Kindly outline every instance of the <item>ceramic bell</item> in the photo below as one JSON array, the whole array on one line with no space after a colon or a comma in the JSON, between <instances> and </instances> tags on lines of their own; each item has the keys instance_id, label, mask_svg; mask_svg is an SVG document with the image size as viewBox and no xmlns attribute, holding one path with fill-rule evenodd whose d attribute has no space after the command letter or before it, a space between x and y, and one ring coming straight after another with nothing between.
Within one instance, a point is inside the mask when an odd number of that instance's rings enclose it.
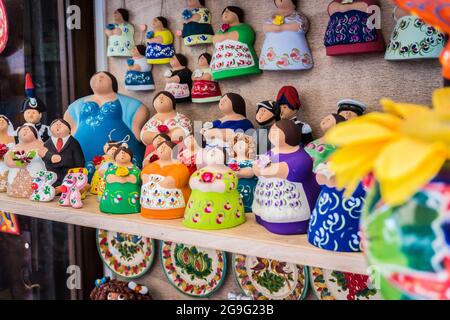
<instances>
[{"instance_id":1,"label":"ceramic bell","mask_svg":"<svg viewBox=\"0 0 450 320\"><path fill-rule=\"evenodd\" d=\"M153 31L149 31L147 34L147 47L146 56L148 64L166 64L170 63L170 59L175 55L174 38L173 34L168 28L168 20L163 17L157 17L152 21L152 25Z\"/></svg>"},{"instance_id":2,"label":"ceramic bell","mask_svg":"<svg viewBox=\"0 0 450 320\"><path fill-rule=\"evenodd\" d=\"M132 58L128 59L127 62L128 68L125 77L125 88L130 91L150 91L155 89L155 85L152 73L152 65L149 65L145 56L146 52L146 46L142 45L137 45L132 51Z\"/></svg>"},{"instance_id":3,"label":"ceramic bell","mask_svg":"<svg viewBox=\"0 0 450 320\"><path fill-rule=\"evenodd\" d=\"M159 159L145 167L142 172L142 179L143 185L141 191L141 215L146 218L151 219L167 220L183 218L187 202L191 192L189 186L190 173L187 167L182 163L173 159L174 154L177 150L176 144L170 141L164 141L156 147L156 153Z\"/></svg>"},{"instance_id":4,"label":"ceramic bell","mask_svg":"<svg viewBox=\"0 0 450 320\"><path fill-rule=\"evenodd\" d=\"M107 53L108 57L132 57L132 51L135 46L135 42L134 38L135 34L135 29L133 25L129 21L130 15L129 11L123 8L119 8L114 13L114 23L108 24L105 29L105 33L108 38L108 46Z\"/></svg>"},{"instance_id":5,"label":"ceramic bell","mask_svg":"<svg viewBox=\"0 0 450 320\"><path fill-rule=\"evenodd\" d=\"M5 156L10 149L14 148L15 142L15 131L13 126L10 120L4 115L0 115L0 193L3 193L7 191L7 187L8 175L9 168L6 164L5 160Z\"/></svg>"},{"instance_id":6,"label":"ceramic bell","mask_svg":"<svg viewBox=\"0 0 450 320\"><path fill-rule=\"evenodd\" d=\"M328 7L328 13L330 17L325 36L325 43L327 55L332 56L358 54L384 52L386 47L381 29L377 29L376 18L368 7L372 6L377 6L381 8L378 0L333 0Z\"/></svg>"},{"instance_id":7,"label":"ceramic bell","mask_svg":"<svg viewBox=\"0 0 450 320\"><path fill-rule=\"evenodd\" d=\"M213 42L214 31L211 25L212 19L211 13L208 8L205 7L206 3L206 0L187 0L188 8L183 11L182 16L184 21L182 33L182 36L184 40L184 44L187 46L192 46L196 45L209 44Z\"/></svg>"},{"instance_id":8,"label":"ceramic bell","mask_svg":"<svg viewBox=\"0 0 450 320\"><path fill-rule=\"evenodd\" d=\"M273 101L267 100L269 101L263 101L257 104L257 108L255 120L259 127L256 132L256 138L258 142L258 154L264 154L271 150L273 146L268 138L268 134L272 125L281 120L281 111L278 105Z\"/></svg>"},{"instance_id":9,"label":"ceramic bell","mask_svg":"<svg viewBox=\"0 0 450 320\"><path fill-rule=\"evenodd\" d=\"M166 78L166 83L165 90L171 93L175 98L177 103L190 102L191 100L192 78L192 73L188 66L188 60L184 55L180 54L176 54L170 61L171 69L167 71Z\"/></svg>"},{"instance_id":10,"label":"ceramic bell","mask_svg":"<svg viewBox=\"0 0 450 320\"><path fill-rule=\"evenodd\" d=\"M345 99L338 102L338 115L343 116L346 120L350 120L358 117L364 115L368 108L366 104L357 100L349 99Z\"/></svg>"},{"instance_id":11,"label":"ceramic bell","mask_svg":"<svg viewBox=\"0 0 450 320\"><path fill-rule=\"evenodd\" d=\"M205 153L205 160L206 166L193 174L190 180L190 185L192 193L187 206L183 223L187 228L206 230L215 230L226 229L236 227L242 224L246 221L245 212L242 199L237 189L238 183L238 178L235 172L225 165L226 159L224 150L220 148L210 148Z\"/></svg>"},{"instance_id":12,"label":"ceramic bell","mask_svg":"<svg viewBox=\"0 0 450 320\"><path fill-rule=\"evenodd\" d=\"M300 145L301 139L301 134L294 122L287 120L282 120L273 125L269 134L269 138L274 148L255 162L253 169L259 180L254 196L253 211L256 215L257 222L273 233L283 235L306 234L313 209L320 191L313 172L313 161Z\"/></svg>"},{"instance_id":13,"label":"ceramic bell","mask_svg":"<svg viewBox=\"0 0 450 320\"><path fill-rule=\"evenodd\" d=\"M244 12L241 8L234 6L228 6L222 13L222 26L213 39L215 50L211 64L212 74L215 81L236 77L251 75L261 73L258 62L258 58L254 49L255 33L251 26L244 22Z\"/></svg>"},{"instance_id":14,"label":"ceramic bell","mask_svg":"<svg viewBox=\"0 0 450 320\"><path fill-rule=\"evenodd\" d=\"M134 282L129 282L129 283L105 277L95 281L95 287L90 295L91 300L96 301L119 301L138 300L143 301L147 300L152 300L152 296L151 296L147 287L138 284Z\"/></svg>"},{"instance_id":15,"label":"ceramic bell","mask_svg":"<svg viewBox=\"0 0 450 320\"><path fill-rule=\"evenodd\" d=\"M304 70L313 68L313 61L311 52L306 38L306 34L309 29L309 23L307 17L297 11L297 1L289 0L274 0L278 11L264 23L263 30L265 34L265 39L261 53L259 65L261 70L279 71L282 70Z\"/></svg>"},{"instance_id":16,"label":"ceramic bell","mask_svg":"<svg viewBox=\"0 0 450 320\"><path fill-rule=\"evenodd\" d=\"M117 149L114 158L115 163L106 172L104 178L106 183L105 188L100 201L100 211L104 213L117 215L122 214L133 214L141 212L140 200L141 172L137 166L132 163L133 155L132 151L125 145L123 145Z\"/></svg>"},{"instance_id":17,"label":"ceramic bell","mask_svg":"<svg viewBox=\"0 0 450 320\"><path fill-rule=\"evenodd\" d=\"M65 176L63 181L60 187L61 192L61 196L58 202L60 206L65 207L70 207L75 209L79 209L83 207L83 201L85 198L85 192L88 185L88 173L87 169L83 168L75 168L69 170L68 174Z\"/></svg>"},{"instance_id":18,"label":"ceramic bell","mask_svg":"<svg viewBox=\"0 0 450 320\"><path fill-rule=\"evenodd\" d=\"M212 80L212 71L210 67L212 56L208 53L204 53L199 56L198 62L198 68L194 72L192 76L193 83L192 94L192 103L208 103L220 101L222 96L220 87L218 82Z\"/></svg>"},{"instance_id":19,"label":"ceramic bell","mask_svg":"<svg viewBox=\"0 0 450 320\"><path fill-rule=\"evenodd\" d=\"M37 176L33 181L32 185L33 193L30 198L31 201L40 202L52 202L56 195L56 190L53 184L57 181L58 177L56 173L48 171L40 171Z\"/></svg>"}]
</instances>

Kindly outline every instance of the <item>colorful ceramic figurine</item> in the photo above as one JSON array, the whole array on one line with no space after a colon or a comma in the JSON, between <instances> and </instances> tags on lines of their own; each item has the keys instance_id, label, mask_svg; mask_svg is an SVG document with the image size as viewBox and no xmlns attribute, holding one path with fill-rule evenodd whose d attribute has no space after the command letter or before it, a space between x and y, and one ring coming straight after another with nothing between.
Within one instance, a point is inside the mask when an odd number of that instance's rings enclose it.
<instances>
[{"instance_id":1,"label":"colorful ceramic figurine","mask_svg":"<svg viewBox=\"0 0 450 320\"><path fill-rule=\"evenodd\" d=\"M270 70L274 71L283 70L304 70L313 68L313 61L311 52L306 39L306 34L309 29L309 23L307 17L296 11L297 7L297 1L293 0L275 0L274 2L277 8L277 13L265 22L263 29L266 36L263 46L260 59L260 68L263 70Z\"/></svg>"},{"instance_id":2,"label":"colorful ceramic figurine","mask_svg":"<svg viewBox=\"0 0 450 320\"><path fill-rule=\"evenodd\" d=\"M199 56L198 62L198 69L195 70L192 77L193 82L192 97L192 103L208 103L215 102L220 100L222 96L219 84L218 82L212 80L212 71L210 67L212 56L208 53L204 53Z\"/></svg>"},{"instance_id":3,"label":"colorful ceramic figurine","mask_svg":"<svg viewBox=\"0 0 450 320\"><path fill-rule=\"evenodd\" d=\"M14 147L15 143L15 131L13 126L10 120L4 115L0 115L0 193L3 193L7 191L7 187L8 173L9 169L5 162L4 158L8 151Z\"/></svg>"},{"instance_id":4,"label":"colorful ceramic figurine","mask_svg":"<svg viewBox=\"0 0 450 320\"><path fill-rule=\"evenodd\" d=\"M350 99L346 99L338 102L338 114L342 116L347 120L350 120L358 117L364 115L367 109L367 105L359 101Z\"/></svg>"},{"instance_id":5,"label":"colorful ceramic figurine","mask_svg":"<svg viewBox=\"0 0 450 320\"><path fill-rule=\"evenodd\" d=\"M244 23L244 12L241 8L234 6L228 6L222 13L222 19L223 23L220 29L213 39L215 50L211 64L211 68L213 71L213 79L217 81L224 79L262 73L259 68L257 55L254 49L255 33L251 26Z\"/></svg>"},{"instance_id":6,"label":"colorful ceramic figurine","mask_svg":"<svg viewBox=\"0 0 450 320\"><path fill-rule=\"evenodd\" d=\"M183 164L177 160L173 160L177 145L170 141L164 141L156 149L159 160L150 164L143 169L142 176L143 185L141 192L141 215L146 218L166 220L183 218L187 201L190 197L189 180L190 176L188 168Z\"/></svg>"},{"instance_id":7,"label":"colorful ceramic figurine","mask_svg":"<svg viewBox=\"0 0 450 320\"><path fill-rule=\"evenodd\" d=\"M152 163L158 160L159 160L159 158L155 151L156 151L157 146L163 142L168 141L172 141L171 137L167 134L165 133L161 133L157 135L156 135L152 142L147 148L147 152L146 156L144 160L143 167L144 167L148 164Z\"/></svg>"},{"instance_id":8,"label":"colorful ceramic figurine","mask_svg":"<svg viewBox=\"0 0 450 320\"><path fill-rule=\"evenodd\" d=\"M286 86L281 88L277 96L276 103L277 107L280 109L281 115L281 119L293 121L297 125L299 130L301 134L301 145L305 146L313 141L312 130L311 126L308 124L297 119L297 115L302 106L298 92L294 87L290 86Z\"/></svg>"},{"instance_id":9,"label":"colorful ceramic figurine","mask_svg":"<svg viewBox=\"0 0 450 320\"><path fill-rule=\"evenodd\" d=\"M137 166L132 163L133 155L132 151L125 145L123 145L116 150L114 157L115 164L106 171L105 176L106 185L100 203L100 208L101 212L109 214L132 214L139 213L141 209L139 198L140 198L141 178L141 172Z\"/></svg>"},{"instance_id":10,"label":"colorful ceramic figurine","mask_svg":"<svg viewBox=\"0 0 450 320\"><path fill-rule=\"evenodd\" d=\"M170 59L175 55L174 41L174 37L172 33L168 28L168 20L163 17L157 17L152 21L152 25L153 31L149 31L147 34L147 47L146 56L148 64L166 64L170 63Z\"/></svg>"},{"instance_id":11,"label":"colorful ceramic figurine","mask_svg":"<svg viewBox=\"0 0 450 320\"><path fill-rule=\"evenodd\" d=\"M166 78L166 85L165 90L171 93L175 98L177 103L187 102L191 102L192 77L192 73L188 67L188 60L183 54L177 54L170 60L170 64L172 69L167 71Z\"/></svg>"},{"instance_id":12,"label":"colorful ceramic figurine","mask_svg":"<svg viewBox=\"0 0 450 320\"><path fill-rule=\"evenodd\" d=\"M132 58L127 61L128 69L125 78L125 89L132 91L150 91L155 89L155 84L153 79L152 70L152 65L149 65L145 56L146 52L146 46L142 45L137 45L132 51Z\"/></svg>"},{"instance_id":13,"label":"colorful ceramic figurine","mask_svg":"<svg viewBox=\"0 0 450 320\"><path fill-rule=\"evenodd\" d=\"M224 150L219 148L212 148L206 152L205 157L206 167L198 171L191 177L190 186L192 190L192 194L187 205L184 221L184 225L189 228L207 230L215 230L231 228L241 225L246 221L245 212L242 199L237 189L238 183L238 178L235 172L225 165L226 158Z\"/></svg>"},{"instance_id":14,"label":"colorful ceramic figurine","mask_svg":"<svg viewBox=\"0 0 450 320\"><path fill-rule=\"evenodd\" d=\"M307 233L310 217L320 191L313 172L313 161L300 145L301 135L297 127L292 121L282 120L274 124L269 134L269 138L274 148L255 162L254 171L259 180L254 196L253 211L256 215L257 222L273 233L287 235Z\"/></svg>"},{"instance_id":15,"label":"colorful ceramic figurine","mask_svg":"<svg viewBox=\"0 0 450 320\"><path fill-rule=\"evenodd\" d=\"M88 185L88 173L87 169L83 168L75 168L69 170L68 174L64 178L64 179L60 188L61 194L59 201L59 205L63 207L71 207L75 209L79 209L83 207L83 203L82 201L85 196L85 190Z\"/></svg>"},{"instance_id":16,"label":"colorful ceramic figurine","mask_svg":"<svg viewBox=\"0 0 450 320\"><path fill-rule=\"evenodd\" d=\"M139 285L134 282L129 283L117 280L111 280L110 278L104 277L104 278L96 280L94 289L90 295L91 300L96 301L123 301L134 300L145 301L152 300L152 298L147 287Z\"/></svg>"},{"instance_id":17,"label":"colorful ceramic figurine","mask_svg":"<svg viewBox=\"0 0 450 320\"><path fill-rule=\"evenodd\" d=\"M381 52L384 52L386 47L381 29L377 29L377 17L373 14L373 10L368 7L373 6L377 6L381 8L378 0L333 0L328 7L328 12L330 19L325 36L325 43L327 55L332 56Z\"/></svg>"},{"instance_id":18,"label":"colorful ceramic figurine","mask_svg":"<svg viewBox=\"0 0 450 320\"><path fill-rule=\"evenodd\" d=\"M268 138L268 134L272 125L281 119L281 111L277 104L273 101L264 101L257 104L256 118L255 119L259 127L257 130L258 154L264 154L273 148Z\"/></svg>"},{"instance_id":19,"label":"colorful ceramic figurine","mask_svg":"<svg viewBox=\"0 0 450 320\"><path fill-rule=\"evenodd\" d=\"M146 106L136 99L122 95L118 93L118 83L116 78L108 72L98 72L92 78L90 83L94 94L90 96L79 99L70 105L64 117L64 119L71 125L73 137L81 144L86 161L91 161L97 156L103 154L103 148L105 143L108 139L109 133L114 129L116 135L120 137L130 136L129 146L135 157L134 161L137 163L142 163L144 152L144 148L140 141L140 132L142 127L149 116L149 112Z\"/></svg>"},{"instance_id":20,"label":"colorful ceramic figurine","mask_svg":"<svg viewBox=\"0 0 450 320\"><path fill-rule=\"evenodd\" d=\"M52 202L56 195L56 190L53 184L57 181L58 177L56 173L48 171L40 171L37 176L33 181L32 185L33 193L30 198L31 201L40 202Z\"/></svg>"},{"instance_id":21,"label":"colorful ceramic figurine","mask_svg":"<svg viewBox=\"0 0 450 320\"><path fill-rule=\"evenodd\" d=\"M105 29L105 33L108 38L108 57L128 57L132 56L132 50L135 46L134 36L135 34L135 29L133 25L129 23L130 14L128 10L121 8L114 11L114 23L107 25Z\"/></svg>"},{"instance_id":22,"label":"colorful ceramic figurine","mask_svg":"<svg viewBox=\"0 0 450 320\"><path fill-rule=\"evenodd\" d=\"M183 140L183 147L181 151L178 155L178 160L184 164L188 169L191 175L196 172L198 168L197 165L197 155L201 150L200 146L199 145L196 140L194 135L190 135Z\"/></svg>"},{"instance_id":23,"label":"colorful ceramic figurine","mask_svg":"<svg viewBox=\"0 0 450 320\"><path fill-rule=\"evenodd\" d=\"M186 46L190 46L204 44L208 44L212 43L212 39L214 35L214 31L211 25L212 20L210 11L205 6L207 0L187 0L188 9L184 10L182 14L184 21L183 29L182 34L183 39Z\"/></svg>"}]
</instances>

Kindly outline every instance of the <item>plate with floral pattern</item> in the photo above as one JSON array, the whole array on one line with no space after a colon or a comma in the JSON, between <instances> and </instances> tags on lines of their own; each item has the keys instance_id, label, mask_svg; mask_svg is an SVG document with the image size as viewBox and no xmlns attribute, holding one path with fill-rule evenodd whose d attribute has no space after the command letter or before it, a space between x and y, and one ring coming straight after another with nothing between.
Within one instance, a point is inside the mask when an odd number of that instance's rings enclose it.
<instances>
[{"instance_id":1,"label":"plate with floral pattern","mask_svg":"<svg viewBox=\"0 0 450 320\"><path fill-rule=\"evenodd\" d=\"M310 267L310 277L313 290L317 298L321 300L382 300L380 292L373 288L373 286L369 276L330 270L325 270L320 268Z\"/></svg>"},{"instance_id":2,"label":"plate with floral pattern","mask_svg":"<svg viewBox=\"0 0 450 320\"><path fill-rule=\"evenodd\" d=\"M268 259L242 255L234 253L233 257L235 277L239 285L245 294L251 297L255 300L304 300L307 294L309 284L308 275L308 268L304 266Z\"/></svg>"},{"instance_id":3,"label":"plate with floral pattern","mask_svg":"<svg viewBox=\"0 0 450 320\"><path fill-rule=\"evenodd\" d=\"M226 254L225 252L170 242L161 242L160 253L162 267L165 274L170 283L178 290L186 295L199 298L205 298L214 294L222 285L226 276Z\"/></svg>"},{"instance_id":4,"label":"plate with floral pattern","mask_svg":"<svg viewBox=\"0 0 450 320\"><path fill-rule=\"evenodd\" d=\"M97 230L97 245L100 257L108 268L115 274L126 279L134 279L139 278L146 274L151 267L154 260L155 244L154 240L139 236L129 235L124 233L114 232L103 230Z\"/></svg>"}]
</instances>

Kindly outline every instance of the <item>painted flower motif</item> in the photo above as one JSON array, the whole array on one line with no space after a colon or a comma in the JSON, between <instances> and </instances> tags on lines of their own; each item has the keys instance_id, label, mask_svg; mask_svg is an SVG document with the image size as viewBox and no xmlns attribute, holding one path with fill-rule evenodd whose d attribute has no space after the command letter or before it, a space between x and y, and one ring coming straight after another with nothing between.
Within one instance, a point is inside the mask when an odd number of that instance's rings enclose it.
<instances>
[{"instance_id":1,"label":"painted flower motif","mask_svg":"<svg viewBox=\"0 0 450 320\"><path fill-rule=\"evenodd\" d=\"M222 24L220 30L221 28L221 31L225 33L226 32L231 28L231 25L229 24Z\"/></svg>"},{"instance_id":2,"label":"painted flower motif","mask_svg":"<svg viewBox=\"0 0 450 320\"><path fill-rule=\"evenodd\" d=\"M280 26L284 24L284 21L285 17L281 15L276 15L273 20L273 22L272 20L273 25Z\"/></svg>"},{"instance_id":3,"label":"painted flower motif","mask_svg":"<svg viewBox=\"0 0 450 320\"><path fill-rule=\"evenodd\" d=\"M192 18L193 14L191 10L187 9L185 9L182 13L182 18L185 20L190 20L188 19Z\"/></svg>"},{"instance_id":4,"label":"painted flower motif","mask_svg":"<svg viewBox=\"0 0 450 320\"><path fill-rule=\"evenodd\" d=\"M158 132L162 134L166 134L169 133L170 130L168 126L164 125L159 125L157 128Z\"/></svg>"},{"instance_id":5,"label":"painted flower motif","mask_svg":"<svg viewBox=\"0 0 450 320\"><path fill-rule=\"evenodd\" d=\"M101 164L104 160L104 157L102 156L95 156L93 160L94 165L97 166Z\"/></svg>"},{"instance_id":6,"label":"painted flower motif","mask_svg":"<svg viewBox=\"0 0 450 320\"><path fill-rule=\"evenodd\" d=\"M4 155L9 151L9 148L4 144L0 144L0 159L3 159Z\"/></svg>"},{"instance_id":7,"label":"painted flower motif","mask_svg":"<svg viewBox=\"0 0 450 320\"><path fill-rule=\"evenodd\" d=\"M127 177L130 173L128 168L124 167L118 167L116 173L117 176L120 177Z\"/></svg>"},{"instance_id":8,"label":"painted flower motif","mask_svg":"<svg viewBox=\"0 0 450 320\"><path fill-rule=\"evenodd\" d=\"M214 174L210 172L206 172L201 175L201 181L205 183L210 183L214 182Z\"/></svg>"},{"instance_id":9,"label":"painted flower motif","mask_svg":"<svg viewBox=\"0 0 450 320\"><path fill-rule=\"evenodd\" d=\"M234 162L232 163L231 163L228 165L230 169L236 172L240 171L240 167L238 163Z\"/></svg>"},{"instance_id":10,"label":"painted flower motif","mask_svg":"<svg viewBox=\"0 0 450 320\"><path fill-rule=\"evenodd\" d=\"M266 57L267 55L267 59L271 62L275 60L277 55L276 54L274 48L269 48Z\"/></svg>"}]
</instances>

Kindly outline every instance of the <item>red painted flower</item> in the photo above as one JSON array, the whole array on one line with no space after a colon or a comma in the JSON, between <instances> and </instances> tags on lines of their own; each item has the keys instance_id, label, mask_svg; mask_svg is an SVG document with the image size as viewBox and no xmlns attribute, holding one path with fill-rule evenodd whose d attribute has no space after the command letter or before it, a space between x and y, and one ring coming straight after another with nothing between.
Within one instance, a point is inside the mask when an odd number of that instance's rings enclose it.
<instances>
[{"instance_id":1,"label":"red painted flower","mask_svg":"<svg viewBox=\"0 0 450 320\"><path fill-rule=\"evenodd\" d=\"M212 183L214 180L214 174L210 172L206 172L202 174L201 178L204 183Z\"/></svg>"},{"instance_id":2,"label":"red painted flower","mask_svg":"<svg viewBox=\"0 0 450 320\"><path fill-rule=\"evenodd\" d=\"M221 31L223 32L227 32L231 27L231 25L229 24L222 24L221 27Z\"/></svg>"},{"instance_id":3,"label":"red painted flower","mask_svg":"<svg viewBox=\"0 0 450 320\"><path fill-rule=\"evenodd\" d=\"M39 187L37 183L33 183L31 187L32 187L32 190L38 190Z\"/></svg>"},{"instance_id":4,"label":"red painted flower","mask_svg":"<svg viewBox=\"0 0 450 320\"><path fill-rule=\"evenodd\" d=\"M169 133L170 130L169 129L166 125L161 125L157 127L158 132L162 134L166 134Z\"/></svg>"},{"instance_id":5,"label":"red painted flower","mask_svg":"<svg viewBox=\"0 0 450 320\"><path fill-rule=\"evenodd\" d=\"M230 163L229 166L230 169L236 172L240 171L240 167L238 163Z\"/></svg>"},{"instance_id":6,"label":"red painted flower","mask_svg":"<svg viewBox=\"0 0 450 320\"><path fill-rule=\"evenodd\" d=\"M104 160L103 156L95 156L93 160L94 165L96 166L100 165L103 161Z\"/></svg>"}]
</instances>

